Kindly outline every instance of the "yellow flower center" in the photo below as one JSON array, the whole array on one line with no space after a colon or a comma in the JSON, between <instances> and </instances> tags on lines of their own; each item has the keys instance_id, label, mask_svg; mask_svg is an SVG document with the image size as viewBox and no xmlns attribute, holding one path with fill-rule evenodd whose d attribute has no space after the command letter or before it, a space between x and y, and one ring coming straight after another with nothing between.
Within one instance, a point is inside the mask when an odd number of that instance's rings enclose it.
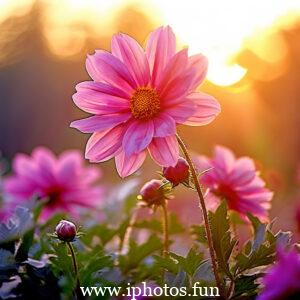
<instances>
[{"instance_id":1,"label":"yellow flower center","mask_svg":"<svg viewBox=\"0 0 300 300\"><path fill-rule=\"evenodd\" d=\"M136 119L143 120L148 120L152 118L156 115L157 115L160 110L160 100L157 91L149 87L141 87L136 90L132 95L130 101L130 105L132 114Z\"/></svg>"}]
</instances>

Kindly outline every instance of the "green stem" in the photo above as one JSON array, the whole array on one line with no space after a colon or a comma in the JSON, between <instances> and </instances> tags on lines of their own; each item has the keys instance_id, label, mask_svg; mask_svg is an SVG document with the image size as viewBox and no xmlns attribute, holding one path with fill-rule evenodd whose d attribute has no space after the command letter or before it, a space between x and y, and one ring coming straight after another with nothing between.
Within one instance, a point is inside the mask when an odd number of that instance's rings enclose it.
<instances>
[{"instance_id":1,"label":"green stem","mask_svg":"<svg viewBox=\"0 0 300 300\"><path fill-rule=\"evenodd\" d=\"M165 203L161 205L162 211L162 216L163 234L163 255L164 257L168 257L169 253L169 227L168 214L166 204L166 202L163 202Z\"/></svg>"},{"instance_id":2,"label":"green stem","mask_svg":"<svg viewBox=\"0 0 300 300\"><path fill-rule=\"evenodd\" d=\"M204 222L207 240L208 242L209 251L211 259L213 271L217 286L219 289L221 297L223 294L223 287L220 280L217 262L214 249L212 235L207 211L203 194L201 188L193 162L189 153L183 141L177 133L177 139L181 149L185 156L190 168L194 183L199 199L199 205L202 211Z\"/></svg>"},{"instance_id":3,"label":"green stem","mask_svg":"<svg viewBox=\"0 0 300 300\"><path fill-rule=\"evenodd\" d=\"M72 244L69 242L67 242L68 247L70 251L72 259L76 281L76 287L75 291L77 300L81 300L85 298L84 297L81 291L80 287L80 283L78 271L78 267L76 259L76 257Z\"/></svg>"}]
</instances>

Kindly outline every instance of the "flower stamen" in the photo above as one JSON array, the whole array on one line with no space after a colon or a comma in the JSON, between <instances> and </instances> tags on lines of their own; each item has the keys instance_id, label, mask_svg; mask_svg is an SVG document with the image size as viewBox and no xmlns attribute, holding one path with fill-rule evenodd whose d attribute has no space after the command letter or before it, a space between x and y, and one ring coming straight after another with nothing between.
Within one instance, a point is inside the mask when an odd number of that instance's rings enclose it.
<instances>
[{"instance_id":1,"label":"flower stamen","mask_svg":"<svg viewBox=\"0 0 300 300\"><path fill-rule=\"evenodd\" d=\"M134 91L130 100L130 105L132 114L136 119L143 120L148 120L152 118L157 115L160 110L160 101L159 96L156 90L152 88L148 87L142 87Z\"/></svg>"}]
</instances>

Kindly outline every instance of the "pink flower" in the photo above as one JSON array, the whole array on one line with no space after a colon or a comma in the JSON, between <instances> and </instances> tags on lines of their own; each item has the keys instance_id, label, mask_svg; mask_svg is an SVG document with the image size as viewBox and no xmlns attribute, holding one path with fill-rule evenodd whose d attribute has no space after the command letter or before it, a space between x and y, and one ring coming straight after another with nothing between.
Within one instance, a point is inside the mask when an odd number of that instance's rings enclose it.
<instances>
[{"instance_id":1,"label":"pink flower","mask_svg":"<svg viewBox=\"0 0 300 300\"><path fill-rule=\"evenodd\" d=\"M208 170L201 176L201 183L208 188L207 200L212 207L216 205L220 200L224 199L227 201L229 209L237 211L243 219L247 219L246 214L250 213L256 216L262 220L266 220L268 216L268 211L273 194L272 192L265 188L265 183L259 176L258 172L256 171L254 161L248 157L243 157L236 159L232 151L227 148L220 146L216 146L214 152L214 157L210 159L204 156L200 156L196 162L199 170L202 171Z\"/></svg>"},{"instance_id":2,"label":"pink flower","mask_svg":"<svg viewBox=\"0 0 300 300\"><path fill-rule=\"evenodd\" d=\"M281 249L279 249L277 255L278 260L276 264L270 268L268 273L263 279L264 289L260 295L258 296L257 300L270 300L293 299L299 299L300 295L300 258L299 254L294 250L288 251L290 252L285 252Z\"/></svg>"},{"instance_id":3,"label":"pink flower","mask_svg":"<svg viewBox=\"0 0 300 300\"><path fill-rule=\"evenodd\" d=\"M76 87L77 92L73 97L75 104L81 109L94 115L85 119L72 122L71 126L85 133L93 133L87 144L85 157L92 162L103 162L115 157L116 165L119 174L123 177L130 175L138 169L144 161L148 150L153 159L160 165L165 167L176 165L179 154L178 144L176 138L176 124L184 124L193 126L209 124L220 111L220 105L213 97L194 90L204 81L207 70L207 59L200 54L189 57L187 49L176 52L176 40L172 29L168 26L159 28L150 34L145 50L130 36L123 34L117 34L112 38L111 53L101 50L96 50L96 54L88 56L86 64L87 70L93 81L79 83Z\"/></svg>"},{"instance_id":4,"label":"pink flower","mask_svg":"<svg viewBox=\"0 0 300 300\"><path fill-rule=\"evenodd\" d=\"M49 199L43 210L42 215L42 219L48 218L53 214L57 212L66 212L77 215L79 208L93 208L101 201L101 197L103 193L102 188L93 186L93 184L101 175L99 171L93 167L84 167L82 157L79 151L73 150L65 151L57 159L50 150L42 147L38 147L33 151L31 157L21 153L15 156L13 163L13 170L14 174L4 180L4 192L7 196L9 203L8 205L13 208L17 205L26 205L34 196L44 199Z\"/></svg>"}]
</instances>

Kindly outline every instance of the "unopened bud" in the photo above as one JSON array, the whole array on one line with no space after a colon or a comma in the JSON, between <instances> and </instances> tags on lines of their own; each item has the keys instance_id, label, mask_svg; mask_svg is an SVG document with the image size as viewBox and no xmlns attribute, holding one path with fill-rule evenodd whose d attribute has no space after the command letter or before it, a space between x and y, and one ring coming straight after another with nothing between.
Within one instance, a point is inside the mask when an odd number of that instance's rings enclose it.
<instances>
[{"instance_id":1,"label":"unopened bud","mask_svg":"<svg viewBox=\"0 0 300 300\"><path fill-rule=\"evenodd\" d=\"M189 176L189 166L187 162L184 158L180 157L178 160L177 164L173 167L164 167L163 170L163 176L175 186L188 180Z\"/></svg>"},{"instance_id":2,"label":"unopened bud","mask_svg":"<svg viewBox=\"0 0 300 300\"><path fill-rule=\"evenodd\" d=\"M69 242L73 241L75 237L77 232L75 224L71 222L65 220L61 220L57 226L56 227L56 231L55 229L58 238L63 241L68 242Z\"/></svg>"},{"instance_id":3,"label":"unopened bud","mask_svg":"<svg viewBox=\"0 0 300 300\"><path fill-rule=\"evenodd\" d=\"M164 183L160 180L158 180L154 179L144 184L140 191L140 195L138 197L138 201L139 199L141 205L150 207L154 206L158 206L163 204L166 198L163 187L162 187Z\"/></svg>"}]
</instances>

